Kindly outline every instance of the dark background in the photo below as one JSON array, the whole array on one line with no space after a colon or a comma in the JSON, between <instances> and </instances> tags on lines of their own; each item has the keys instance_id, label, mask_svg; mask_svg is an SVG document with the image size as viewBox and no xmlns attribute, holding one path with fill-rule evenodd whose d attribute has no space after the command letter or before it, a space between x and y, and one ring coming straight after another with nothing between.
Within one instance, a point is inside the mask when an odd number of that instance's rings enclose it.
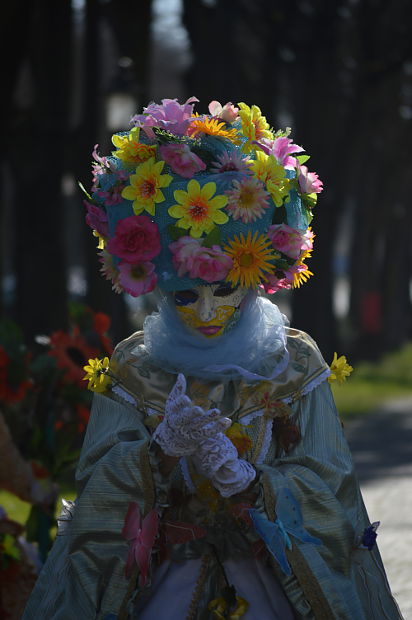
<instances>
[{"instance_id":1,"label":"dark background","mask_svg":"<svg viewBox=\"0 0 412 620\"><path fill-rule=\"evenodd\" d=\"M198 112L206 112L210 99L258 104L274 128L292 126L294 143L306 146L311 156L308 169L317 172L326 185L315 209L315 251L308 267L316 274L302 289L274 296L286 309L293 325L310 332L328 360L336 349L359 359L374 359L411 339L411 252L412 210L411 202L412 50L412 6L410 0L237 0L72 0L14 0L1 5L2 86L1 105L2 174L1 191L1 312L19 322L28 338L67 326L67 300L75 298L112 315L114 340L127 336L136 324L133 314L146 308L111 292L110 284L99 275L95 241L84 221L84 210L77 180L90 187L91 148L99 142L101 154L109 152L112 132L127 128L127 120L152 99L199 97Z\"/></svg>"}]
</instances>

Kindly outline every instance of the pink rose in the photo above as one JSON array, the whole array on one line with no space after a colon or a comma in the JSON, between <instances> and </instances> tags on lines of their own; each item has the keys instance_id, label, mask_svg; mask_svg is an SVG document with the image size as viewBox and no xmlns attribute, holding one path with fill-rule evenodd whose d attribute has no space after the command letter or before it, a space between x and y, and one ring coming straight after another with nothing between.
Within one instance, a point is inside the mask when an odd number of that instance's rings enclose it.
<instances>
[{"instance_id":1,"label":"pink rose","mask_svg":"<svg viewBox=\"0 0 412 620\"><path fill-rule=\"evenodd\" d=\"M108 238L108 221L106 212L101 208L94 205L85 200L84 199L83 203L87 210L86 221L87 225L89 226L104 238Z\"/></svg>"},{"instance_id":2,"label":"pink rose","mask_svg":"<svg viewBox=\"0 0 412 620\"><path fill-rule=\"evenodd\" d=\"M293 259L298 259L301 253L302 249L306 249L306 247L309 243L309 240L305 236L307 231L304 232L293 228L284 223L270 226L268 234L274 248Z\"/></svg>"},{"instance_id":3,"label":"pink rose","mask_svg":"<svg viewBox=\"0 0 412 620\"><path fill-rule=\"evenodd\" d=\"M223 252L219 246L215 245L210 248L201 248L201 251L196 255L190 275L191 278L199 278L204 280L209 283L221 281L225 279L233 264L232 258L225 254Z\"/></svg>"},{"instance_id":4,"label":"pink rose","mask_svg":"<svg viewBox=\"0 0 412 620\"><path fill-rule=\"evenodd\" d=\"M211 101L208 107L209 111L212 116L220 118L224 121L228 123L233 123L238 117L238 113L239 109L232 104L232 102L228 102L223 106L217 101Z\"/></svg>"},{"instance_id":5,"label":"pink rose","mask_svg":"<svg viewBox=\"0 0 412 620\"><path fill-rule=\"evenodd\" d=\"M192 152L187 144L172 143L167 145L162 145L159 150L161 158L171 167L174 172L185 178L191 178L198 172L206 169L206 165L196 154Z\"/></svg>"},{"instance_id":6,"label":"pink rose","mask_svg":"<svg viewBox=\"0 0 412 620\"><path fill-rule=\"evenodd\" d=\"M233 263L232 259L223 252L219 246L215 245L210 248L203 247L200 241L189 236L185 236L168 246L171 251L173 256L173 263L179 277L188 273L190 278L200 278L210 283L219 281L224 279L229 271L232 267Z\"/></svg>"},{"instance_id":7,"label":"pink rose","mask_svg":"<svg viewBox=\"0 0 412 620\"><path fill-rule=\"evenodd\" d=\"M152 259L159 254L161 247L158 226L150 220L149 216L137 215L133 215L119 221L116 226L115 236L107 243L107 251L122 259L128 263L135 263Z\"/></svg>"},{"instance_id":8,"label":"pink rose","mask_svg":"<svg viewBox=\"0 0 412 620\"><path fill-rule=\"evenodd\" d=\"M137 297L143 294L151 292L156 287L157 277L154 271L155 267L153 263L149 262L143 262L132 265L132 264L125 262L121 262L118 267L119 273L117 283L122 287L125 292L129 293L132 297Z\"/></svg>"},{"instance_id":9,"label":"pink rose","mask_svg":"<svg viewBox=\"0 0 412 620\"><path fill-rule=\"evenodd\" d=\"M309 172L306 166L303 165L298 167L298 180L301 192L308 194L315 193L319 193L323 191L323 182L319 178L317 174L313 172Z\"/></svg>"},{"instance_id":10,"label":"pink rose","mask_svg":"<svg viewBox=\"0 0 412 620\"><path fill-rule=\"evenodd\" d=\"M199 240L189 236L182 236L179 240L174 242L169 245L169 248L172 253L172 258L174 267L176 270L179 277L183 276L185 273L190 272L193 266L194 259L201 246Z\"/></svg>"},{"instance_id":11,"label":"pink rose","mask_svg":"<svg viewBox=\"0 0 412 620\"><path fill-rule=\"evenodd\" d=\"M273 294L279 290L284 289L291 289L291 283L285 277L279 278L275 275L269 275L266 282L263 282L261 286L264 288L265 292L269 294Z\"/></svg>"}]
</instances>

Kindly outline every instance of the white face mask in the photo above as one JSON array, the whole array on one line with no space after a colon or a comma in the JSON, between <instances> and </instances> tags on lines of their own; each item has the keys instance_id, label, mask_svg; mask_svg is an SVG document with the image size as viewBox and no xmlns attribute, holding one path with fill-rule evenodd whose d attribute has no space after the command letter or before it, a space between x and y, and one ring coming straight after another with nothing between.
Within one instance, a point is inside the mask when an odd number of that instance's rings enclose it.
<instances>
[{"instance_id":1,"label":"white face mask","mask_svg":"<svg viewBox=\"0 0 412 620\"><path fill-rule=\"evenodd\" d=\"M193 289L174 292L176 309L183 323L192 329L209 338L213 338L221 335L230 329L238 321L240 313L239 307L249 289L240 287L233 289L228 283L200 286Z\"/></svg>"}]
</instances>

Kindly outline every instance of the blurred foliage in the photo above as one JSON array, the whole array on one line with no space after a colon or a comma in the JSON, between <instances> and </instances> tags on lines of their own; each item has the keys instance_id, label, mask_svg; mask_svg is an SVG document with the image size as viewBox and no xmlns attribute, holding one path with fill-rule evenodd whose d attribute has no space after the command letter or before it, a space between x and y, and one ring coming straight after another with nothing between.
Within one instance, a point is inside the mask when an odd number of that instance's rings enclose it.
<instances>
[{"instance_id":1,"label":"blurred foliage","mask_svg":"<svg viewBox=\"0 0 412 620\"><path fill-rule=\"evenodd\" d=\"M382 405L390 399L405 397L412 397L412 344L408 344L399 351L385 355L380 361L375 363L365 362L357 364L350 379L342 386L333 385L333 391L338 410L342 418L347 419L353 416L368 412Z\"/></svg>"},{"instance_id":2,"label":"blurred foliage","mask_svg":"<svg viewBox=\"0 0 412 620\"><path fill-rule=\"evenodd\" d=\"M71 303L69 310L69 330L56 330L49 335L39 335L31 348L26 345L22 330L12 321L4 319L0 322L0 407L10 431L12 440L23 458L31 467L32 477L43 490L41 501L35 498L26 522L27 540L39 543L40 554L44 560L51 543L50 529L54 527L55 501L60 484L71 474L77 462L90 413L92 395L87 389L83 367L92 358L112 354L112 345L107 333L111 320L103 313L95 312L83 304Z\"/></svg>"}]
</instances>

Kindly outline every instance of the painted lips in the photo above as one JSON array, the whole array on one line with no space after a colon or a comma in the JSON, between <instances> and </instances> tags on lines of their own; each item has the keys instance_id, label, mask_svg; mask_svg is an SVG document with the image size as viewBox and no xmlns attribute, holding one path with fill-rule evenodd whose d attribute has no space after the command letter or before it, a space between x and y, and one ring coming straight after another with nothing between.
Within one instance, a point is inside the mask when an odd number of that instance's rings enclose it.
<instances>
[{"instance_id":1,"label":"painted lips","mask_svg":"<svg viewBox=\"0 0 412 620\"><path fill-rule=\"evenodd\" d=\"M201 333L206 336L213 336L223 328L220 326L201 326L196 329Z\"/></svg>"}]
</instances>

